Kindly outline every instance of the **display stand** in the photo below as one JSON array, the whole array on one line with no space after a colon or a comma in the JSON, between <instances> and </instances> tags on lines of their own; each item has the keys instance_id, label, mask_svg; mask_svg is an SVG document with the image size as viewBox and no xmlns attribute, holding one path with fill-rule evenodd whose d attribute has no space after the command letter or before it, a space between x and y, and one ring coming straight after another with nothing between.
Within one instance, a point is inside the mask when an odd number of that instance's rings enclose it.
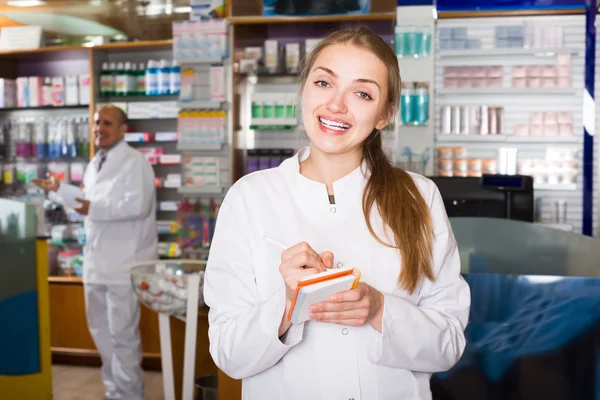
<instances>
[{"instance_id":1,"label":"display stand","mask_svg":"<svg viewBox=\"0 0 600 400\"><path fill-rule=\"evenodd\" d=\"M185 334L185 341L182 400L193 400L194 394L195 363L196 347L196 336L198 312L198 305L200 290L200 274L191 274L188 278L188 297L185 317L176 317L186 323ZM171 332L170 315L165 313L159 313L159 328L163 384L164 396L165 400L176 400L175 392L172 345L171 340Z\"/></svg>"}]
</instances>

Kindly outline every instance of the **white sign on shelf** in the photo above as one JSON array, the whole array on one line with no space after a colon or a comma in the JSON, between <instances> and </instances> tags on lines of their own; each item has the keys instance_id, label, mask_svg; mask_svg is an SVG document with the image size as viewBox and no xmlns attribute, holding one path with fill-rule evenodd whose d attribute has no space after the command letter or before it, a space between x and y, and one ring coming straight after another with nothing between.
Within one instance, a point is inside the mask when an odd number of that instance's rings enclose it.
<instances>
[{"instance_id":1,"label":"white sign on shelf","mask_svg":"<svg viewBox=\"0 0 600 400\"><path fill-rule=\"evenodd\" d=\"M42 35L42 26L22 26L20 27L4 27L0 29L0 50L19 50L38 49L40 46Z\"/></svg>"}]
</instances>

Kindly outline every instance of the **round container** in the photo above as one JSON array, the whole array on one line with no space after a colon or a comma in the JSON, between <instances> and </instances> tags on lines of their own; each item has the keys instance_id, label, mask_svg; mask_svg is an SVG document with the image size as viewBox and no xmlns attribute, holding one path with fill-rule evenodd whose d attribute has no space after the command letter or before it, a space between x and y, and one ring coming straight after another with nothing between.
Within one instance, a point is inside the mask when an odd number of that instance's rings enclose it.
<instances>
[{"instance_id":1,"label":"round container","mask_svg":"<svg viewBox=\"0 0 600 400\"><path fill-rule=\"evenodd\" d=\"M448 159L442 159L438 161L439 170L450 171L452 171L454 166L453 161L454 160Z\"/></svg>"},{"instance_id":2,"label":"round container","mask_svg":"<svg viewBox=\"0 0 600 400\"><path fill-rule=\"evenodd\" d=\"M411 98L412 115L413 119L413 123L417 125L422 125L428 122L429 95L428 83L424 82L417 82L415 85L415 90Z\"/></svg>"},{"instance_id":3,"label":"round container","mask_svg":"<svg viewBox=\"0 0 600 400\"><path fill-rule=\"evenodd\" d=\"M462 147L454 147L453 150L453 155L454 159L462 159L467 157L467 152L466 148Z\"/></svg>"},{"instance_id":4,"label":"round container","mask_svg":"<svg viewBox=\"0 0 600 400\"><path fill-rule=\"evenodd\" d=\"M403 82L401 90L401 119L403 124L410 124L414 122L413 110L411 105L414 92L412 83L407 83Z\"/></svg>"},{"instance_id":5,"label":"round container","mask_svg":"<svg viewBox=\"0 0 600 400\"><path fill-rule=\"evenodd\" d=\"M204 305L202 289L206 261L184 260L170 261L156 260L136 264L129 266L133 288L140 301L149 308L157 312L172 315L182 316L186 313L188 293L188 279L191 274L200 274L200 284L199 307Z\"/></svg>"},{"instance_id":6,"label":"round container","mask_svg":"<svg viewBox=\"0 0 600 400\"><path fill-rule=\"evenodd\" d=\"M443 159L450 160L453 158L453 149L450 147L440 147L436 150L438 151L438 159L443 160Z\"/></svg>"},{"instance_id":7,"label":"round container","mask_svg":"<svg viewBox=\"0 0 600 400\"><path fill-rule=\"evenodd\" d=\"M484 159L486 160L482 160L482 173L485 174L496 174L497 172L497 161L494 159Z\"/></svg>"}]
</instances>

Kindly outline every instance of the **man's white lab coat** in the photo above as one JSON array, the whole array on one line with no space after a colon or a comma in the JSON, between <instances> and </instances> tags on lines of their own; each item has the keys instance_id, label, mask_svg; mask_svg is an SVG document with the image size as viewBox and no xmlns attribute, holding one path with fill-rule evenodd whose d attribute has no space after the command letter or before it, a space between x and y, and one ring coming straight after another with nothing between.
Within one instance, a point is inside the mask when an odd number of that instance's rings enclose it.
<instances>
[{"instance_id":1,"label":"man's white lab coat","mask_svg":"<svg viewBox=\"0 0 600 400\"><path fill-rule=\"evenodd\" d=\"M102 377L106 390L106 397L112 399L143 400L143 381L141 341L139 330L140 304L132 287L130 274L126 266L139 262L157 259L156 200L154 174L151 166L142 153L130 147L124 140L106 153L106 159L98 172L99 156L95 156L86 169L83 181L85 198L90 201L90 207L84 222L86 241L84 252L83 276L88 327L102 358ZM66 184L61 184L58 191L50 196L59 202L68 194Z\"/></svg>"},{"instance_id":2,"label":"man's white lab coat","mask_svg":"<svg viewBox=\"0 0 600 400\"><path fill-rule=\"evenodd\" d=\"M90 201L89 213L84 220L86 243L84 252L83 283L108 285L115 284L130 285L130 273L124 268L131 263L157 259L156 200L153 169L143 154L129 146L124 140L107 152L107 159L97 173L98 157L95 157L86 169L83 184L86 199ZM52 198L60 202L64 189L64 183Z\"/></svg>"},{"instance_id":3,"label":"man's white lab coat","mask_svg":"<svg viewBox=\"0 0 600 400\"><path fill-rule=\"evenodd\" d=\"M209 324L210 352L218 367L232 377L243 380L243 399L256 400L281 399L339 399L370 400L431 399L429 380L431 373L449 369L458 361L465 347L464 329L469 316L470 294L468 286L461 276L458 250L438 189L429 179L416 175L412 175L430 209L435 231L433 254L433 264L436 281L424 280L412 295L396 285L402 262L397 251L379 244L368 231L362 211L362 195L366 180L359 168L334 183L335 204L330 204L325 185L308 179L299 173L299 162L308 156L308 148L298 155L285 161L277 168L248 175L236 183L229 191L220 209L204 281L204 297L210 309ZM335 257L334 266L352 266L360 269L363 281L382 292L385 297L382 334L368 325L356 328L310 321L292 326L281 341L277 334L285 306L285 286L279 271L281 250L262 239L266 235L289 246L305 240L318 252L331 250ZM372 221L376 232L383 238L383 223L375 212Z\"/></svg>"}]
</instances>

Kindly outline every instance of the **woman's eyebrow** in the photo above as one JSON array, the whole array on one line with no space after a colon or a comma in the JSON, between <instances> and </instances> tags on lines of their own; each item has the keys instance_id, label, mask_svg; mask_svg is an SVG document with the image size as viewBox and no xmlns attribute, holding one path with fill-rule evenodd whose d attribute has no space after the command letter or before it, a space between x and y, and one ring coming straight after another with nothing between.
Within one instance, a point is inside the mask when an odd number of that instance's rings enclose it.
<instances>
[{"instance_id":1,"label":"woman's eyebrow","mask_svg":"<svg viewBox=\"0 0 600 400\"><path fill-rule=\"evenodd\" d=\"M380 87L378 83L374 80L365 78L358 78L360 79L356 79L352 82L359 83L370 83L376 85L380 90ZM334 77L338 77L338 76L335 72L330 69L326 67L320 66L319 66L315 68L314 67L313 72L320 69L332 76Z\"/></svg>"}]
</instances>

